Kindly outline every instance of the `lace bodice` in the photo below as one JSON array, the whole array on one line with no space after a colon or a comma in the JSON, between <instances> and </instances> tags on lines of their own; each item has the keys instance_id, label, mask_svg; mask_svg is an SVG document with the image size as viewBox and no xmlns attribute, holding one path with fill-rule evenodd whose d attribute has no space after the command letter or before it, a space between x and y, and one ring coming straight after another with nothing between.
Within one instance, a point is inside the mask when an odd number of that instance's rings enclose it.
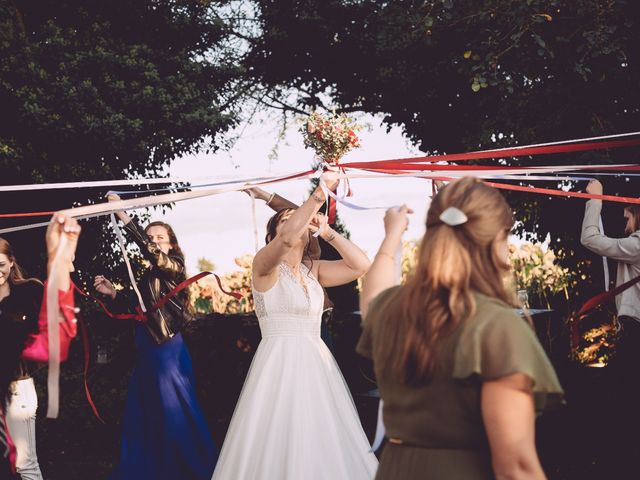
<instances>
[{"instance_id":1,"label":"lace bodice","mask_svg":"<svg viewBox=\"0 0 640 480\"><path fill-rule=\"evenodd\" d=\"M273 335L320 335L320 328L322 311L324 300L324 291L314 276L304 264L300 265L302 282L296 277L289 266L282 262L279 266L279 278L271 288L264 293L253 289L254 304L263 337Z\"/></svg>"}]
</instances>

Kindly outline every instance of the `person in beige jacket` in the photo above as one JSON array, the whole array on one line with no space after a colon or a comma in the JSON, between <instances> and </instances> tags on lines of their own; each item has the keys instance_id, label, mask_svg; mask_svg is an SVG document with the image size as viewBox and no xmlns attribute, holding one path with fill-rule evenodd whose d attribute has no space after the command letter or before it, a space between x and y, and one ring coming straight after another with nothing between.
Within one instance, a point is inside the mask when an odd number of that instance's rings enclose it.
<instances>
[{"instance_id":1,"label":"person in beige jacket","mask_svg":"<svg viewBox=\"0 0 640 480\"><path fill-rule=\"evenodd\" d=\"M628 473L637 469L636 461L640 453L640 438L637 434L640 430L640 379L636 376L640 365L640 282L616 296L615 301L621 330L616 343L615 354L605 370L601 386L615 402L608 407L610 414L601 433L604 437L612 439L604 448L601 459L610 466L609 478L631 478ZM592 252L617 261L616 286L640 276L640 205L628 205L624 208L625 230L626 238L612 238L605 236L599 227L602 201L593 199L587 200L581 235L581 243ZM586 193L603 195L603 187L599 181L593 180L587 186Z\"/></svg>"}]
</instances>

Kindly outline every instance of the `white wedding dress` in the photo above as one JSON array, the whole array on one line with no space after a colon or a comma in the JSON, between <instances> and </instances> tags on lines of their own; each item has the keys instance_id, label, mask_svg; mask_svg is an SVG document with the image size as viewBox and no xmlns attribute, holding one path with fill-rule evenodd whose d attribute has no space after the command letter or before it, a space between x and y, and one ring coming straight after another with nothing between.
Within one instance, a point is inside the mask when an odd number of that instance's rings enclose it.
<instances>
[{"instance_id":1,"label":"white wedding dress","mask_svg":"<svg viewBox=\"0 0 640 480\"><path fill-rule=\"evenodd\" d=\"M323 303L323 290L313 275L303 264L300 269L304 284L296 278L287 264L282 263L279 268L279 278L273 287L264 293L253 290L255 307L262 335L262 339L254 357L221 451L212 480L349 480L374 479L378 462L369 445L347 386L335 360L320 337L321 318Z\"/></svg>"}]
</instances>

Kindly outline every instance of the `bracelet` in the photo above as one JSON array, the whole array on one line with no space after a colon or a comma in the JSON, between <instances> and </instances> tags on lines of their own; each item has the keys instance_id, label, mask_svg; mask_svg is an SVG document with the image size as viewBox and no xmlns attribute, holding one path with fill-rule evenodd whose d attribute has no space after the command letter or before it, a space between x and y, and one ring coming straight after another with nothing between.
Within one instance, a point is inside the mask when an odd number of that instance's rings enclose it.
<instances>
[{"instance_id":1,"label":"bracelet","mask_svg":"<svg viewBox=\"0 0 640 480\"><path fill-rule=\"evenodd\" d=\"M336 235L335 233L331 233L331 237L326 239L323 239L327 242L331 242L336 239Z\"/></svg>"},{"instance_id":2,"label":"bracelet","mask_svg":"<svg viewBox=\"0 0 640 480\"><path fill-rule=\"evenodd\" d=\"M274 191L270 196L266 202L266 205L269 205L272 201L274 198L276 194Z\"/></svg>"},{"instance_id":3,"label":"bracelet","mask_svg":"<svg viewBox=\"0 0 640 480\"><path fill-rule=\"evenodd\" d=\"M320 197L314 193L312 193L311 196L316 202L320 203L324 203L325 201L326 200L321 197Z\"/></svg>"},{"instance_id":4,"label":"bracelet","mask_svg":"<svg viewBox=\"0 0 640 480\"><path fill-rule=\"evenodd\" d=\"M391 259L392 259L395 263L396 259L395 255L382 251L378 251L376 255L376 257L381 256L379 255L386 256Z\"/></svg>"}]
</instances>

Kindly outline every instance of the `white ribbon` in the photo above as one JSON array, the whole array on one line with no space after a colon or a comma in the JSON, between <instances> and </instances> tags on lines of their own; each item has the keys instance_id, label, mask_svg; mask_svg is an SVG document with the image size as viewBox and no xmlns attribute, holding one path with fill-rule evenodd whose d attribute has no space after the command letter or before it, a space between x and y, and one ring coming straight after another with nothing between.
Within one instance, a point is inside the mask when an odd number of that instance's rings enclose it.
<instances>
[{"instance_id":1,"label":"white ribbon","mask_svg":"<svg viewBox=\"0 0 640 480\"><path fill-rule=\"evenodd\" d=\"M171 193L160 195L152 195L114 202L96 204L68 209L66 213L78 219L91 218L112 213L119 210L142 208L228 192L241 190L249 187L281 182L290 179L297 174L288 174L276 177L272 177L255 185L243 180L221 187L204 189L198 191ZM339 174L339 178L372 178L397 177L424 178L428 179L446 177L457 178L465 176L473 176L481 178L504 178L510 175L525 175L521 177L508 177L515 180L539 180L574 181L578 179L570 177L538 177L531 175L532 169L514 168L497 172L493 170L458 171L428 171L426 164L425 171L414 171L403 173L390 174L378 173L359 173L355 170L348 174ZM594 170L611 165L600 165L574 166L557 166L533 167L537 173L566 172L585 169ZM1 234L46 226L49 222L39 222L30 224L0 229ZM348 201L340 197L334 196L338 202L350 208L358 210L379 209L387 209L391 206L384 206L364 207ZM315 174L308 174L295 179L308 179ZM622 167L635 165L625 163ZM349 168L347 163L342 167ZM38 189L38 185L31 186ZM88 184L92 182L79 182ZM333 191L328 194L333 196Z\"/></svg>"},{"instance_id":2,"label":"white ribbon","mask_svg":"<svg viewBox=\"0 0 640 480\"><path fill-rule=\"evenodd\" d=\"M605 291L609 291L609 282L610 284L609 271L607 258L606 256L602 256L604 272L604 277ZM599 219L599 224L600 232L603 236L604 234L604 230L602 216L600 216Z\"/></svg>"},{"instance_id":3,"label":"white ribbon","mask_svg":"<svg viewBox=\"0 0 640 480\"><path fill-rule=\"evenodd\" d=\"M255 182L266 180L272 177L255 177L243 180L236 175L230 175L226 176L206 177L175 177L128 179L118 180L96 181L64 182L36 184L6 185L0 187L0 192L17 191L44 190L56 189L89 188L137 185L203 182L216 179L216 183L206 183L199 185L190 185L184 188L192 188L223 185L224 184L250 181ZM220 182L219 179L229 179L229 181Z\"/></svg>"},{"instance_id":4,"label":"white ribbon","mask_svg":"<svg viewBox=\"0 0 640 480\"><path fill-rule=\"evenodd\" d=\"M257 223L256 205L256 201L254 193L250 190L248 190L249 194L251 198L251 205L252 221L254 241L254 245L255 253L257 253L259 249L259 241Z\"/></svg>"},{"instance_id":5,"label":"white ribbon","mask_svg":"<svg viewBox=\"0 0 640 480\"><path fill-rule=\"evenodd\" d=\"M178 177L168 177L166 178L117 180L84 182L70 182L16 185L0 186L0 192L7 191L40 190L46 189L77 188L131 185L146 184L179 183L191 183L198 180L203 181L207 179L212 179L215 177L192 177L188 178ZM498 152L506 150L521 149L565 144L619 138L640 135L640 131L593 137L566 140L544 143L502 148L489 150L482 150L489 152ZM264 179L268 179L268 177L258 177L250 181L256 181ZM232 175L225 178L237 178ZM342 167L348 167L347 163ZM220 178L220 176L214 178Z\"/></svg>"},{"instance_id":6,"label":"white ribbon","mask_svg":"<svg viewBox=\"0 0 640 480\"><path fill-rule=\"evenodd\" d=\"M494 152L505 151L503 150L521 149L539 147L557 145L572 143L592 141L609 139L625 137L631 136L635 136L640 134L640 132L628 132L630 133L617 134L601 136L568 140L558 141L545 143L526 145L525 146L507 147L498 149L490 150L488 151Z\"/></svg>"},{"instance_id":7,"label":"white ribbon","mask_svg":"<svg viewBox=\"0 0 640 480\"><path fill-rule=\"evenodd\" d=\"M146 312L147 310L145 305L141 294L139 290L132 270L126 249L126 245L121 231L119 227L115 218L115 213L110 214L111 219L111 223L117 237L120 249L126 265L131 284L137 296L140 307L143 312Z\"/></svg>"},{"instance_id":8,"label":"white ribbon","mask_svg":"<svg viewBox=\"0 0 640 480\"><path fill-rule=\"evenodd\" d=\"M46 292L47 306L48 348L49 355L47 389L48 387L47 418L57 418L59 411L59 388L60 366L60 327L59 288L58 284L61 253L66 245L67 239L65 235L61 235L58 247L50 269Z\"/></svg>"}]
</instances>

